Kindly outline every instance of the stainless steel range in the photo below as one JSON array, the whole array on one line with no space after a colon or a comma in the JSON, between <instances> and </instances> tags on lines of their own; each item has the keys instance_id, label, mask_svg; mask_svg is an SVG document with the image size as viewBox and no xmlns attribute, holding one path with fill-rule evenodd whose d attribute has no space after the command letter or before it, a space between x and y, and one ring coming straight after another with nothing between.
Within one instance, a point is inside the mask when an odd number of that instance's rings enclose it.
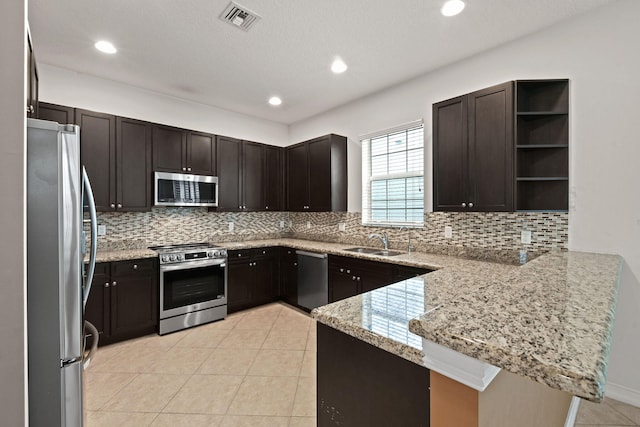
<instances>
[{"instance_id":1,"label":"stainless steel range","mask_svg":"<svg viewBox=\"0 0 640 427\"><path fill-rule=\"evenodd\" d=\"M160 312L159 334L162 335L198 325L225 318L227 314L227 250L208 243L186 244L149 247L159 253L160 271Z\"/></svg>"}]
</instances>

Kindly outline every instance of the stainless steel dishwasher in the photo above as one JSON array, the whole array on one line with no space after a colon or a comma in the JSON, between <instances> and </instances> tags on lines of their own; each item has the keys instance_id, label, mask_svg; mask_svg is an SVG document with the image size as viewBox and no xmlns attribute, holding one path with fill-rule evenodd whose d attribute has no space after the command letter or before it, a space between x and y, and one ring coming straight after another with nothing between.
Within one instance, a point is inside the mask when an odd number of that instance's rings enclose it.
<instances>
[{"instance_id":1,"label":"stainless steel dishwasher","mask_svg":"<svg viewBox=\"0 0 640 427\"><path fill-rule=\"evenodd\" d=\"M298 304L303 307L310 310L328 303L328 255L325 253L314 253L305 251L297 250L298 270Z\"/></svg>"}]
</instances>

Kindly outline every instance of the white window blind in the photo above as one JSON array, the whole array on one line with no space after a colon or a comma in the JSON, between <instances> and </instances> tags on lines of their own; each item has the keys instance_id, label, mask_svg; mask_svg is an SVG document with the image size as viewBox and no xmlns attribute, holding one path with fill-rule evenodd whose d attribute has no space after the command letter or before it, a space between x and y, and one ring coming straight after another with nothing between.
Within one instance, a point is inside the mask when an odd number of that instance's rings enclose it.
<instances>
[{"instance_id":1,"label":"white window blind","mask_svg":"<svg viewBox=\"0 0 640 427\"><path fill-rule=\"evenodd\" d=\"M423 224L424 212L424 137L422 120L360 137L362 145L363 209L362 222L366 225L400 225L417 226Z\"/></svg>"}]
</instances>

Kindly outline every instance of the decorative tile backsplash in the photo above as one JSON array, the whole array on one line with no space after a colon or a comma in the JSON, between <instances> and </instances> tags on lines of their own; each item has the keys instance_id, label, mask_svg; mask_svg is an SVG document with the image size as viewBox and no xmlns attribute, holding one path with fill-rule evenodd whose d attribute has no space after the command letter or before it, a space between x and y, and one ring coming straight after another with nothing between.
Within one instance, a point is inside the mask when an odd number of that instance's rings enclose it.
<instances>
[{"instance_id":1,"label":"decorative tile backsplash","mask_svg":"<svg viewBox=\"0 0 640 427\"><path fill-rule=\"evenodd\" d=\"M418 251L448 254L480 259L518 263L520 249L526 249L529 259L553 249L566 250L568 242L568 214L564 212L481 213L435 212L425 214L425 227L403 230L396 228L361 226L361 213L339 212L319 213L275 212L223 213L208 212L206 208L153 208L151 212L135 213L98 213L98 224L106 226L107 234L98 238L98 248L103 250L141 248L159 244L197 242L203 241L218 242L287 237L351 244L358 246L377 246L381 243L367 238L372 233L388 232L391 249L407 250L409 236L413 248ZM531 230L531 244L521 244L521 230ZM452 227L452 239L444 238L444 226ZM339 231L339 223L344 223L345 231ZM230 232L229 225L232 221L234 230Z\"/></svg>"},{"instance_id":2,"label":"decorative tile backsplash","mask_svg":"<svg viewBox=\"0 0 640 427\"><path fill-rule=\"evenodd\" d=\"M394 249L407 250L410 236L412 246L416 251L448 254L480 259L513 262L519 262L519 251L523 249L527 251L529 259L554 249L566 250L568 242L568 212L518 212L514 213L448 212L434 212L425 214L424 227L405 230L399 228L362 226L360 213L289 213L292 223L290 236L297 238L347 243L359 246L377 246L381 243L367 238L372 233L388 232L390 243L390 247ZM531 244L521 244L521 234L523 230L531 231ZM452 239L445 238L444 233L445 226L452 226ZM339 223L345 223L345 231L339 231Z\"/></svg>"}]
</instances>

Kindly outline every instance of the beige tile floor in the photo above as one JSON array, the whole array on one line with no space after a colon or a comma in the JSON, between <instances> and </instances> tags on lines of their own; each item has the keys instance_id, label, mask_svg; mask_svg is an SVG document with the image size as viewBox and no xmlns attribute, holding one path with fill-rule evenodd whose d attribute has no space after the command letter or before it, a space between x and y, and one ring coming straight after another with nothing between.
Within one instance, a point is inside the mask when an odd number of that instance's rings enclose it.
<instances>
[{"instance_id":1,"label":"beige tile floor","mask_svg":"<svg viewBox=\"0 0 640 427\"><path fill-rule=\"evenodd\" d=\"M85 427L107 426L128 427L157 426L186 427L308 427L316 425L316 410L315 323L306 315L284 304L275 303L231 315L222 321L160 337L155 335L100 348L91 364L84 374ZM606 400L601 404L582 402L576 425L582 427L605 426L640 426L640 409L611 400Z\"/></svg>"}]
</instances>

